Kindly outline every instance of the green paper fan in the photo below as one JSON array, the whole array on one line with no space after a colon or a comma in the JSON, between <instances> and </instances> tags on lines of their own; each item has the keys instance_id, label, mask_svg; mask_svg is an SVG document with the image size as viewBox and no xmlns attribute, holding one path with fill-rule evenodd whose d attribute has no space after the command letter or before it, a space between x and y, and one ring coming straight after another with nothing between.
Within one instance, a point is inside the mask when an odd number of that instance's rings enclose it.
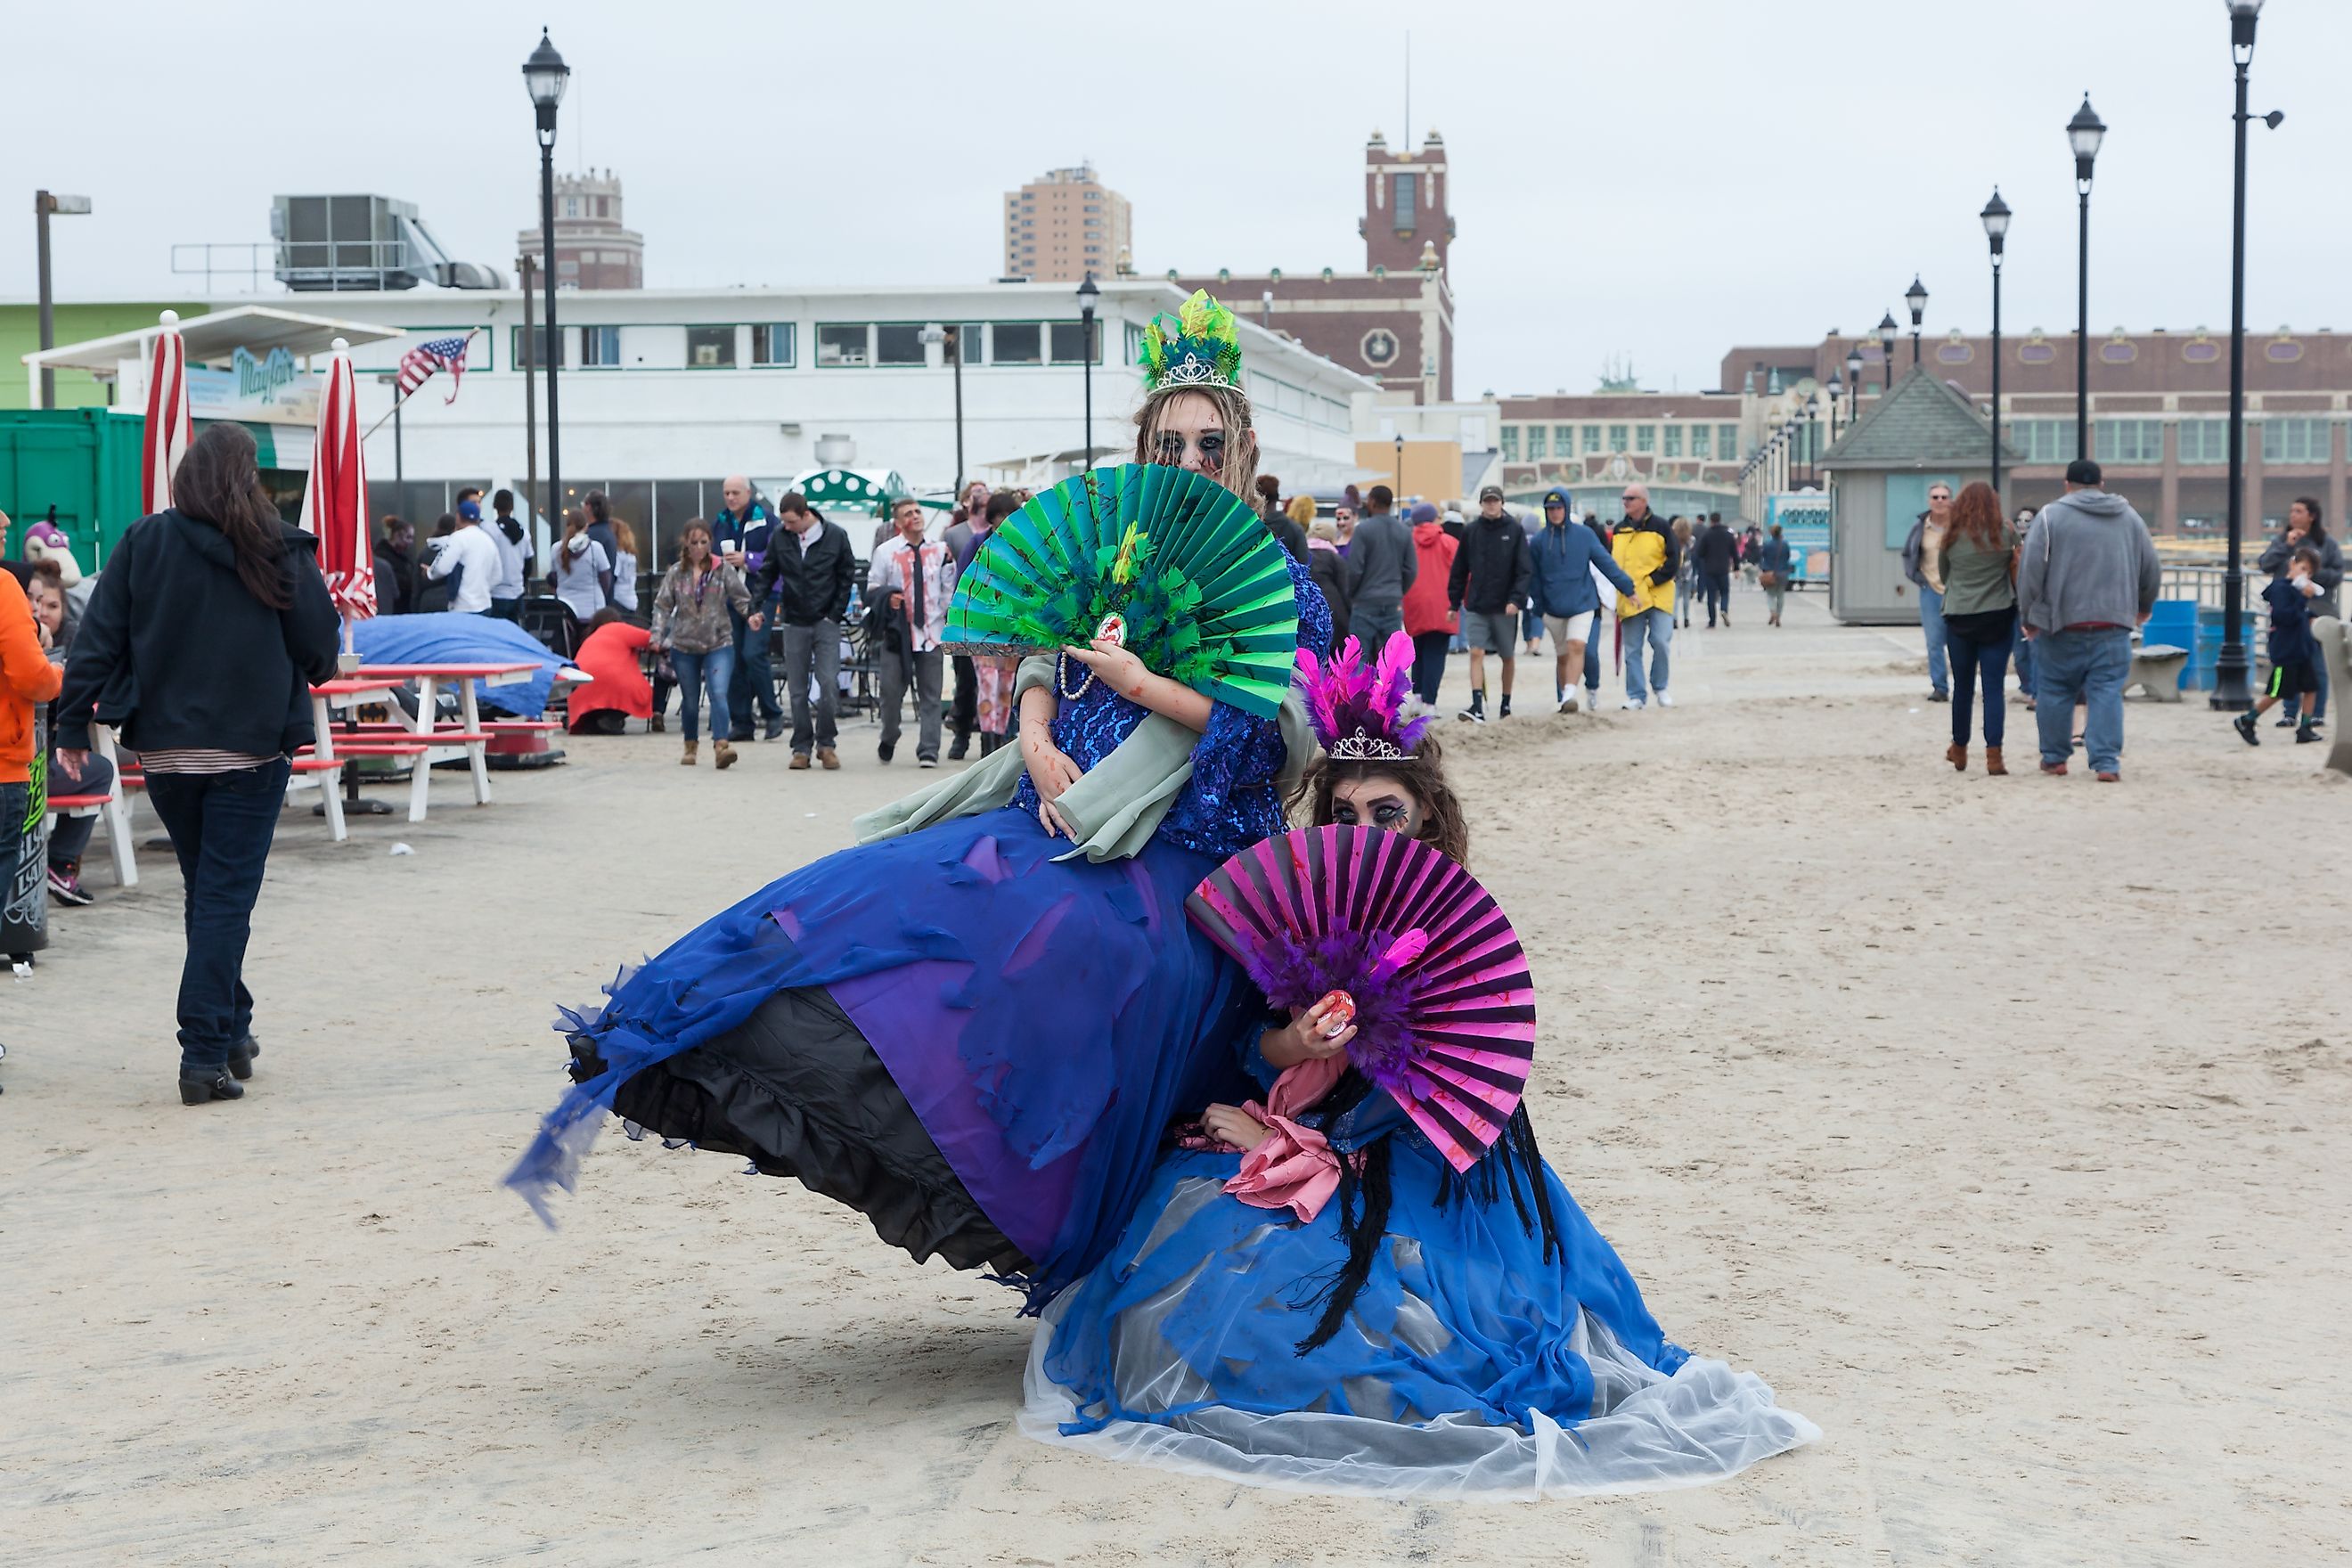
<instances>
[{"instance_id":1,"label":"green paper fan","mask_svg":"<svg viewBox=\"0 0 2352 1568\"><path fill-rule=\"evenodd\" d=\"M960 578L950 609L945 640L961 653L1023 655L1088 643L1111 614L1122 617L1126 644L1150 669L1261 718L1274 717L1291 683L1298 636L1297 599L1285 552L1247 503L1205 476L1174 467L1129 465L1087 471L1038 494L998 526Z\"/></svg>"}]
</instances>

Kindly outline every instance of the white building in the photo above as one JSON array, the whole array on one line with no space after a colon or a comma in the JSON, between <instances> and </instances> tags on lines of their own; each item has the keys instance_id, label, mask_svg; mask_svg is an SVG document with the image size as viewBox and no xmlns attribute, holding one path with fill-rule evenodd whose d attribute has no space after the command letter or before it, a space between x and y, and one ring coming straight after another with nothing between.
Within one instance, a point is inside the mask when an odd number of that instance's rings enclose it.
<instances>
[{"instance_id":1,"label":"white building","mask_svg":"<svg viewBox=\"0 0 2352 1568\"><path fill-rule=\"evenodd\" d=\"M1045 484L1074 472L1087 445L1083 332L1074 289L1063 285L981 283L974 286L559 291L560 433L566 505L600 488L661 554L683 521L715 510L723 477L747 473L772 498L791 478L820 465L896 471L918 492L946 492L958 475L957 374L925 327L956 325L961 347L961 473L995 483ZM371 425L393 407L392 374L404 353L420 342L474 332L456 402L446 375L436 375L369 439L367 459L378 511L397 510L428 526L462 484L524 489L526 457L523 300L518 291L416 290L326 297L336 318L405 330L402 337L353 349L363 421ZM1280 476L1287 491L1335 486L1356 475L1351 403L1375 384L1244 320L1240 328L1264 471ZM1150 316L1178 309L1183 296L1165 280L1118 279L1101 284L1097 361L1092 368L1093 445L1100 461L1119 461L1131 450L1140 384L1135 352ZM117 406L141 407L140 365L125 363ZM544 376L538 380L541 482L548 472ZM215 309L288 300L215 300Z\"/></svg>"}]
</instances>

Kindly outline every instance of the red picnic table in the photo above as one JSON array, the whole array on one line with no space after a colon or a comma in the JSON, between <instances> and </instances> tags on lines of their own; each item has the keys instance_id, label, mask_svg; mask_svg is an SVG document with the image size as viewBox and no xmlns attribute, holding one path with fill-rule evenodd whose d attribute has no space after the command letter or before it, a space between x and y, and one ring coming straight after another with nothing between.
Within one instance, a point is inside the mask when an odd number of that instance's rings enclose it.
<instances>
[{"instance_id":1,"label":"red picnic table","mask_svg":"<svg viewBox=\"0 0 2352 1568\"><path fill-rule=\"evenodd\" d=\"M412 761L409 821L425 820L431 764L462 756L468 762L477 805L489 804L491 797L485 748L492 736L482 728L475 683L494 687L524 682L541 666L531 662L362 665L351 674L311 687L317 757L322 763L365 756L404 757ZM336 739L331 722L334 709L351 710L368 703L383 703L394 716L394 724ZM442 683L456 681L462 721L454 730L436 722L436 700ZM341 802L322 776L320 784L333 839L345 837ZM397 689L413 681L416 687L417 710L413 719L394 698Z\"/></svg>"}]
</instances>

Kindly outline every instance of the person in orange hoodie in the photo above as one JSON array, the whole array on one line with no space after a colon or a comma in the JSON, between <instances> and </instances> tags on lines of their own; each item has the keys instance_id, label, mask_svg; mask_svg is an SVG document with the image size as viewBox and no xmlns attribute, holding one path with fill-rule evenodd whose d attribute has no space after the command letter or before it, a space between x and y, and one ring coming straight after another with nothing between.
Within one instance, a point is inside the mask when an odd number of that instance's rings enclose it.
<instances>
[{"instance_id":1,"label":"person in orange hoodie","mask_svg":"<svg viewBox=\"0 0 2352 1568\"><path fill-rule=\"evenodd\" d=\"M1419 573L1402 600L1404 629L1412 637L1415 652L1413 684L1414 696L1425 707L1434 709L1457 621L1448 597L1448 584L1460 541L1446 531L1433 507L1424 505L1415 509L1412 536Z\"/></svg>"},{"instance_id":2,"label":"person in orange hoodie","mask_svg":"<svg viewBox=\"0 0 2352 1568\"><path fill-rule=\"evenodd\" d=\"M63 674L46 656L47 633L36 623L15 562L5 563L11 570L0 571L0 952L17 961L46 945L47 884L45 766L37 770L37 708L58 696Z\"/></svg>"}]
</instances>

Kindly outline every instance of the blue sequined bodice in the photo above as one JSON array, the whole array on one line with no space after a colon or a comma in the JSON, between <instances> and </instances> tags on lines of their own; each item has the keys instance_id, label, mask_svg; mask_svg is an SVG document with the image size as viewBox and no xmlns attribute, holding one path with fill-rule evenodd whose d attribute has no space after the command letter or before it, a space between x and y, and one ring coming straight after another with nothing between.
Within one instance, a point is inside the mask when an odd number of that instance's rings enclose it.
<instances>
[{"instance_id":1,"label":"blue sequined bodice","mask_svg":"<svg viewBox=\"0 0 2352 1568\"><path fill-rule=\"evenodd\" d=\"M1278 721L1253 717L1223 702L1216 702L1208 727L1192 752L1193 771L1154 837L1221 859L1283 830L1287 826L1275 782L1286 759ZM1053 728L1054 742L1083 770L1092 770L1134 731L1150 711L1095 680L1076 699L1062 698ZM1328 605L1304 564L1285 554L1297 599L1300 646L1328 658L1333 624ZM1034 783L1024 773L1013 804L1034 814L1039 803Z\"/></svg>"}]
</instances>

